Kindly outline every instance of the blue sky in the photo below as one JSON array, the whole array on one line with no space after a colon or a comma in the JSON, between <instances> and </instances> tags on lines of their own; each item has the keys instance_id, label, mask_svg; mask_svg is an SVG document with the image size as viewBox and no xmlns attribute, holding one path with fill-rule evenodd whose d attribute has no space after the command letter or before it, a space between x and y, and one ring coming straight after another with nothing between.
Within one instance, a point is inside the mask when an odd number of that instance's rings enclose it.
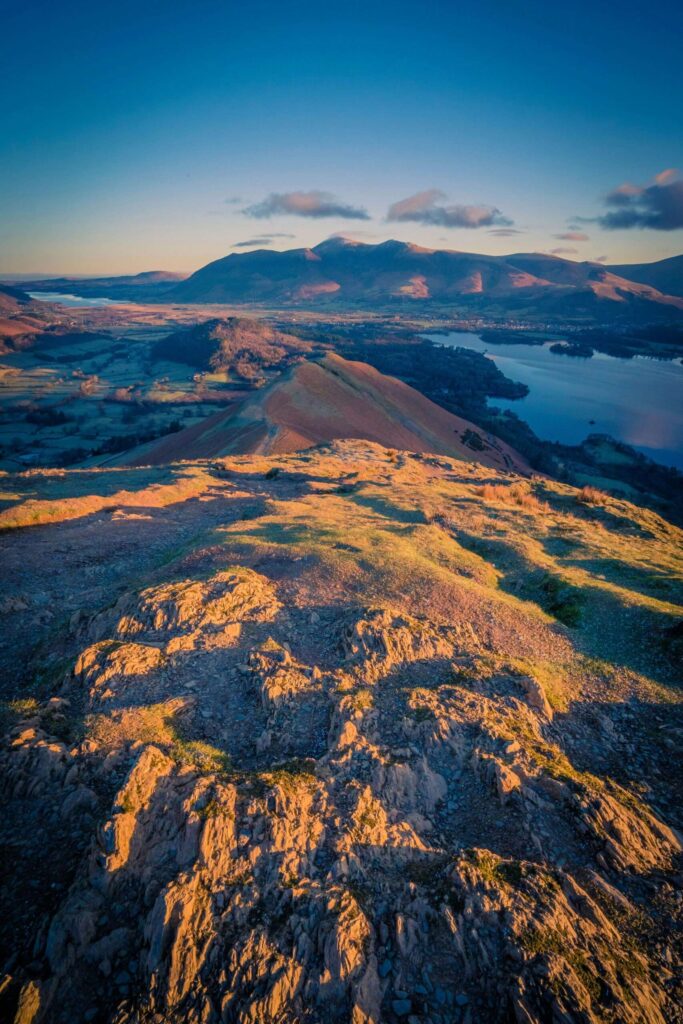
<instances>
[{"instance_id":1,"label":"blue sky","mask_svg":"<svg viewBox=\"0 0 683 1024\"><path fill-rule=\"evenodd\" d=\"M681 180L673 173L654 180L664 170L683 169L683 77L680 73L683 14L680 4L576 2L562 7L536 2L321 3L197 0L10 3L0 0L4 42L0 79L0 272L109 273L161 268L191 270L251 239L270 238L275 248L314 244L337 231L370 241L396 237L431 246L495 253L563 249L568 257L626 262L661 258L683 251ZM342 216L346 207L367 213L367 219ZM607 214L628 210L614 228ZM386 220L392 206L399 219Z\"/></svg>"}]
</instances>

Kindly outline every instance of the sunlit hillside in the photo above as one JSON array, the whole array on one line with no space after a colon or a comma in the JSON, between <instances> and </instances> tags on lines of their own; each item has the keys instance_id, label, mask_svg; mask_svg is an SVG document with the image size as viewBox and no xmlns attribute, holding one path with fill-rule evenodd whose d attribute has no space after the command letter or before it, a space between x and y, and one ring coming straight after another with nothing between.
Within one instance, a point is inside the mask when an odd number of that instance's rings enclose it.
<instances>
[{"instance_id":1,"label":"sunlit hillside","mask_svg":"<svg viewBox=\"0 0 683 1024\"><path fill-rule=\"evenodd\" d=\"M675 864L680 851L681 619L683 612L681 533L654 514L596 491L515 476L449 458L389 450L363 441L345 441L275 458L237 457L153 468L35 471L2 477L3 564L16 595L2 606L15 641L1 650L5 677L2 840L4 897L15 910L0 926L4 948L16 957L6 990L25 1020L87 1020L152 1021L505 1021L670 1022L679 1019L671 922L680 909Z\"/></svg>"}]
</instances>

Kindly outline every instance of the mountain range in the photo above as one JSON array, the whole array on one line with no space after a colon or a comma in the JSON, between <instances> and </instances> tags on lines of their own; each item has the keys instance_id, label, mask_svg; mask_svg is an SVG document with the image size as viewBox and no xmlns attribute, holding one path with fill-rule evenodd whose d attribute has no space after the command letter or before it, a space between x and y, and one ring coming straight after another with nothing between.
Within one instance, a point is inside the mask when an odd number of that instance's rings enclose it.
<instances>
[{"instance_id":1,"label":"mountain range","mask_svg":"<svg viewBox=\"0 0 683 1024\"><path fill-rule=\"evenodd\" d=\"M454 313L523 318L644 321L683 316L683 254L648 264L603 265L588 261L579 262L544 253L521 253L499 256L427 248L394 240L371 244L334 236L311 248L299 248L282 251L259 249L231 254L206 265L189 275L164 271L152 271L134 275L80 279L65 277L24 282L21 287L31 291L49 291L143 302L258 304L347 308L444 308Z\"/></svg>"},{"instance_id":2,"label":"mountain range","mask_svg":"<svg viewBox=\"0 0 683 1024\"><path fill-rule=\"evenodd\" d=\"M603 318L627 317L644 318L683 314L683 256L655 264L613 268L590 262L576 262L540 253L520 253L507 256L492 256L445 250L433 250L394 240L375 245L334 237L314 247L279 252L265 249L230 255L208 264L170 289L166 297L181 302L246 302L303 305L327 303L350 306L421 306L429 304L518 317L533 315ZM667 294L650 281L666 284Z\"/></svg>"}]
</instances>

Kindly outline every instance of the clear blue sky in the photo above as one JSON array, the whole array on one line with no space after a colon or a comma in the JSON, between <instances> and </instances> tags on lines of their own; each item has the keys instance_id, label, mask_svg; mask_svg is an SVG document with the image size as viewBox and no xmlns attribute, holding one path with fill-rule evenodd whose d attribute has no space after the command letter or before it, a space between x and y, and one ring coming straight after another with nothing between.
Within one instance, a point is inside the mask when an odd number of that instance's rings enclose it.
<instances>
[{"instance_id":1,"label":"clear blue sky","mask_svg":"<svg viewBox=\"0 0 683 1024\"><path fill-rule=\"evenodd\" d=\"M0 69L0 271L109 273L161 268L191 270L251 239L271 238L273 247L309 246L338 231L373 241L395 236L425 245L495 253L573 248L570 259L608 257L611 263L656 259L683 251L683 231L678 224L676 175L654 180L664 169L683 169L683 8L680 3L591 0L553 6L544 1L330 3L200 0L0 1L3 42ZM621 207L604 196L627 181L638 188L626 197L633 225L609 231L598 219ZM442 192L413 202L411 219L385 220L390 206L430 189ZM330 193L303 201L304 207L333 211L331 217L300 216L299 192ZM333 212L346 206L367 211L368 219L352 219ZM556 238L566 232L588 235L587 241Z\"/></svg>"}]
</instances>

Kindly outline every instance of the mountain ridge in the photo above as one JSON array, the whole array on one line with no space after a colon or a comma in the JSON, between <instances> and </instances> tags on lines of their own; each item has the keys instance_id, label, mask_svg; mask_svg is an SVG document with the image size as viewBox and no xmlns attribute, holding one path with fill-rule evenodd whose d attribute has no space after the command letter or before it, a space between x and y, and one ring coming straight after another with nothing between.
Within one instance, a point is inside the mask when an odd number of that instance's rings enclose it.
<instances>
[{"instance_id":1,"label":"mountain ridge","mask_svg":"<svg viewBox=\"0 0 683 1024\"><path fill-rule=\"evenodd\" d=\"M329 351L320 361L302 360L278 377L270 386L195 425L142 446L107 464L152 465L172 461L232 455L271 455L302 450L340 439L361 439L395 448L442 455L481 463L497 470L514 470L526 476L531 470L525 459L509 445L466 420L443 409L404 382L376 371L366 363L351 361Z\"/></svg>"},{"instance_id":2,"label":"mountain ridge","mask_svg":"<svg viewBox=\"0 0 683 1024\"><path fill-rule=\"evenodd\" d=\"M23 289L65 292L74 291L86 297L100 295L121 299L157 302L280 303L291 305L347 304L351 305L462 304L466 309L520 317L524 315L571 316L593 319L630 315L636 319L683 314L683 254L644 264L604 264L592 261L574 261L550 253L520 252L497 256L446 248L436 249L391 239L376 244L335 236L313 246L282 250L263 248L231 253L205 265L191 274L156 270L136 274L80 278L73 276L21 281Z\"/></svg>"},{"instance_id":3,"label":"mountain ridge","mask_svg":"<svg viewBox=\"0 0 683 1024\"><path fill-rule=\"evenodd\" d=\"M637 282L650 285L663 292L677 296L683 296L683 254L650 263L611 265L604 267L611 272Z\"/></svg>"},{"instance_id":4,"label":"mountain ridge","mask_svg":"<svg viewBox=\"0 0 683 1024\"><path fill-rule=\"evenodd\" d=\"M650 284L623 278L600 264L587 261L578 263L542 253L518 253L507 256L494 256L449 250L433 250L394 240L373 244L333 237L313 247L279 251L263 249L231 254L206 265L169 290L168 297L181 302L276 302L291 305L331 303L355 305L447 303L482 310L504 308L521 313L527 307L531 312L607 317L627 312L632 316L683 315L683 297L663 294Z\"/></svg>"}]
</instances>

